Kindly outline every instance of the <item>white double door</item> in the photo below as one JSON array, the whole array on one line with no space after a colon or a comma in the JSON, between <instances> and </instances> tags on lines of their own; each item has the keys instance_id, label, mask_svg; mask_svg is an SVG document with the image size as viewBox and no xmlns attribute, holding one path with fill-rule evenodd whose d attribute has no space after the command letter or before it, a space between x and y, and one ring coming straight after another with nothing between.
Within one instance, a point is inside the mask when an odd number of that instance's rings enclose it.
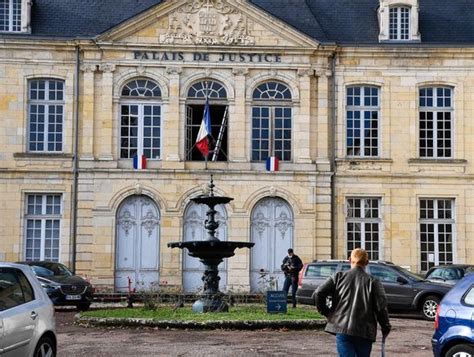
<instances>
[{"instance_id":1,"label":"white double door","mask_svg":"<svg viewBox=\"0 0 474 357\"><path fill-rule=\"evenodd\" d=\"M207 206L198 204L191 202L186 209L184 217L184 242L207 240L207 231L204 226L204 222L206 218ZM200 262L198 258L190 257L186 248L183 251L183 289L185 293L192 293L199 292L203 287L202 277L204 272L204 265ZM216 233L217 238L223 241L227 241L227 213L223 205L215 206L217 213L214 219L219 223L219 227ZM219 286L219 291L225 291L227 284L227 260L225 259L219 266L219 275L220 279Z\"/></svg>"},{"instance_id":2,"label":"white double door","mask_svg":"<svg viewBox=\"0 0 474 357\"><path fill-rule=\"evenodd\" d=\"M116 237L116 254L115 287L116 291L125 292L128 290L128 282L130 278L132 283L131 287L139 290L144 289L148 289L159 284L159 253L160 231L160 216L158 208L151 198L144 196L133 196L126 199L122 204L117 212Z\"/></svg>"},{"instance_id":3,"label":"white double door","mask_svg":"<svg viewBox=\"0 0 474 357\"><path fill-rule=\"evenodd\" d=\"M270 289L283 289L284 275L281 269L281 265L282 261L287 254L287 249L293 246L293 233L294 229L293 214L289 205L283 198L263 198L255 207L252 213L251 220L251 241L255 243L251 251L250 287L252 292L263 292Z\"/></svg>"}]
</instances>

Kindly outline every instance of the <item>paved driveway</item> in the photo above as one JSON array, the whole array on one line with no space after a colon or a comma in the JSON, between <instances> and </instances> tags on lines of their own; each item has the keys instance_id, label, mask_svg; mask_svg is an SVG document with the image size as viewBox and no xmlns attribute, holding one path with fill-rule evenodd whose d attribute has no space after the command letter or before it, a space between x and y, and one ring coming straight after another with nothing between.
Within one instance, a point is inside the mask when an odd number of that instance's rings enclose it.
<instances>
[{"instance_id":1,"label":"paved driveway","mask_svg":"<svg viewBox=\"0 0 474 357\"><path fill-rule=\"evenodd\" d=\"M66 311L60 310L56 312L58 336L58 357L87 356L111 356L115 357L124 356L142 357L147 356L285 356L336 356L334 337L322 331L287 331L283 330L275 331L271 330L261 331L222 331L166 330L108 329L84 328L73 325L72 321L75 311ZM400 356L404 355L412 357L432 356L430 342L433 331L433 323L415 319L392 318L391 322L394 327L387 343L387 356ZM380 356L380 342L376 342L372 356Z\"/></svg>"}]
</instances>

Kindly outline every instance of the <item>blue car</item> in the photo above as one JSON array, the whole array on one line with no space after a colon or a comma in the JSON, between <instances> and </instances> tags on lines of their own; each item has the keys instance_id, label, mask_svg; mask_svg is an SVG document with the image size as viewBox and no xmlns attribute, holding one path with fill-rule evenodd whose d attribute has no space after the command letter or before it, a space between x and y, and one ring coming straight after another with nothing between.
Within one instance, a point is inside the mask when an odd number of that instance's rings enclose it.
<instances>
[{"instance_id":1,"label":"blue car","mask_svg":"<svg viewBox=\"0 0 474 357\"><path fill-rule=\"evenodd\" d=\"M435 357L474 357L474 274L470 274L461 280L446 294L441 302L438 306L435 322L435 332L432 339L433 350Z\"/></svg>"}]
</instances>

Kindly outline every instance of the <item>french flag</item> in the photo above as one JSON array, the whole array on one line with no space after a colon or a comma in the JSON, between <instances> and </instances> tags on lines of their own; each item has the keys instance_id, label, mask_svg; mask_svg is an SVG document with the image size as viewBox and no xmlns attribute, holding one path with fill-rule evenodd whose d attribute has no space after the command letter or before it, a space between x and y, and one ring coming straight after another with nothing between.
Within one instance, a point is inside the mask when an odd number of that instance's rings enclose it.
<instances>
[{"instance_id":1,"label":"french flag","mask_svg":"<svg viewBox=\"0 0 474 357\"><path fill-rule=\"evenodd\" d=\"M279 161L277 157L268 157L266 160L266 170L269 171L278 171L279 167Z\"/></svg>"},{"instance_id":2,"label":"french flag","mask_svg":"<svg viewBox=\"0 0 474 357\"><path fill-rule=\"evenodd\" d=\"M210 151L209 138L208 138L211 133L211 127L210 112L208 100L206 97L206 102L204 110L204 113L200 128L197 137L196 141L196 145L197 149L201 152L204 157L208 156Z\"/></svg>"},{"instance_id":3,"label":"french flag","mask_svg":"<svg viewBox=\"0 0 474 357\"><path fill-rule=\"evenodd\" d=\"M138 170L142 169L146 169L146 163L147 165L146 158L144 155L140 155L136 154L133 157L133 165L134 169Z\"/></svg>"}]
</instances>

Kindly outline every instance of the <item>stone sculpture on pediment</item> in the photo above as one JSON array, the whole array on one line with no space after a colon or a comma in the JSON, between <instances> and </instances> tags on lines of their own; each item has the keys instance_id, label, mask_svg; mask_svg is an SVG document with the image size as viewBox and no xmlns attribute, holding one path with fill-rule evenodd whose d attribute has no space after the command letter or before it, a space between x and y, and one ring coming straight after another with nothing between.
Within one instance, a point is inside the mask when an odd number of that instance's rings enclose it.
<instances>
[{"instance_id":1,"label":"stone sculpture on pediment","mask_svg":"<svg viewBox=\"0 0 474 357\"><path fill-rule=\"evenodd\" d=\"M255 39L247 34L247 17L235 8L223 0L195 0L184 5L175 12L169 15L169 24L167 32L159 37L159 42L163 44L216 45L254 45Z\"/></svg>"}]
</instances>

